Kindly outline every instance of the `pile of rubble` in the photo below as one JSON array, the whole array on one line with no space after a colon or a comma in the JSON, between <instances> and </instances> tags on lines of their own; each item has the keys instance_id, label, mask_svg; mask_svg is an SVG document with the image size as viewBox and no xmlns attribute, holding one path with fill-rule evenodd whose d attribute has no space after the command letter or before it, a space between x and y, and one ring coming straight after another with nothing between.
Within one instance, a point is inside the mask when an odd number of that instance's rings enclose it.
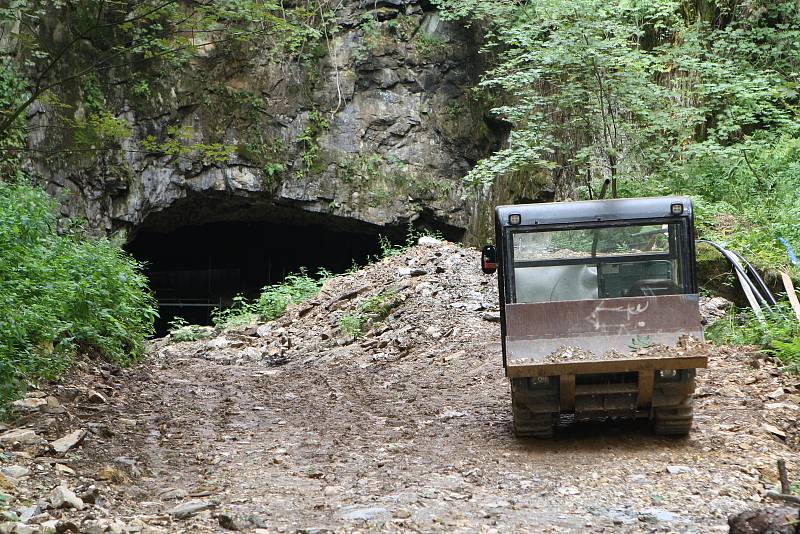
<instances>
[{"instance_id":1,"label":"pile of rubble","mask_svg":"<svg viewBox=\"0 0 800 534\"><path fill-rule=\"evenodd\" d=\"M55 385L44 391L32 391L24 398L13 403L17 416L17 428L0 425L0 523L0 534L20 534L78 532L89 534L139 532L145 527L143 522L125 523L114 517L108 508L116 499L115 491L105 485L129 479L120 467L103 466L89 476L82 476L76 469L76 462L81 458L81 446L87 435L102 432L102 428L86 428L84 422L74 414L77 407L82 406L91 411L106 403L106 395L92 388L77 384ZM91 366L93 371L99 374L106 372L100 367ZM85 365L83 371L75 374L84 375L89 367ZM90 372L81 381L91 380Z\"/></svg>"},{"instance_id":2,"label":"pile of rubble","mask_svg":"<svg viewBox=\"0 0 800 534\"><path fill-rule=\"evenodd\" d=\"M363 366L396 359L423 352L426 358L453 357L464 354L462 341L465 333L484 330L487 344L499 344L499 314L497 278L480 272L478 251L424 237L420 245L400 254L369 265L359 271L327 281L316 298L291 308L284 317L267 324L228 329L213 339L194 342L173 343L168 337L154 343L159 360L168 361L180 355L205 356L221 363L261 362L266 365L299 364L326 364L343 360L349 365L356 361ZM356 333L347 329L348 318L358 326ZM371 312L377 306L382 313Z\"/></svg>"},{"instance_id":3,"label":"pile of rubble","mask_svg":"<svg viewBox=\"0 0 800 534\"><path fill-rule=\"evenodd\" d=\"M712 346L689 336L682 336L674 347L660 344L647 345L638 347L631 346L631 352L625 353L613 349L600 354L585 350L579 347L565 346L560 347L554 352L540 360L543 363L563 363L579 361L594 361L636 358L676 358L702 356L707 356L712 350Z\"/></svg>"}]
</instances>

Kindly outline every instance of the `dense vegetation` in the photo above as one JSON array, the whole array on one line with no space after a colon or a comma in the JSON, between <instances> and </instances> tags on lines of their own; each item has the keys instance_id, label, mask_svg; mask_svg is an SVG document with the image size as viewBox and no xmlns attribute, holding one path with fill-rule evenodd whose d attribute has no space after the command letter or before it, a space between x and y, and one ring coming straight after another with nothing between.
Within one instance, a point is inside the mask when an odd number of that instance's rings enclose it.
<instances>
[{"instance_id":1,"label":"dense vegetation","mask_svg":"<svg viewBox=\"0 0 800 534\"><path fill-rule=\"evenodd\" d=\"M58 377L68 366L78 351L89 352L95 351L116 362L125 363L142 355L144 341L152 332L155 307L139 265L108 239L89 239L78 229L57 234L53 201L37 187L0 182L0 408L33 381Z\"/></svg>"},{"instance_id":2,"label":"dense vegetation","mask_svg":"<svg viewBox=\"0 0 800 534\"><path fill-rule=\"evenodd\" d=\"M706 332L707 337L711 340L722 344L753 345L765 347L767 352L781 359L787 366L788 371L800 374L800 326L789 305L782 303L773 310L767 312L763 321L758 319L750 309L737 310L716 322Z\"/></svg>"},{"instance_id":3,"label":"dense vegetation","mask_svg":"<svg viewBox=\"0 0 800 534\"><path fill-rule=\"evenodd\" d=\"M477 188L493 184L499 176L515 174L544 183L551 181L560 197L595 197L601 183L608 178L621 195L668 193L692 194L698 201L703 235L724 241L755 259L762 267L785 266L789 258L777 239L782 236L796 249L800 247L797 199L800 182L797 154L800 126L797 113L800 64L800 12L795 1L673 0L539 0L535 2L497 2L489 0L439 0L444 16L485 27L487 53L493 66L485 75L478 90L496 104L494 114L512 127L507 146L475 167L466 179Z\"/></svg>"},{"instance_id":4,"label":"dense vegetation","mask_svg":"<svg viewBox=\"0 0 800 534\"><path fill-rule=\"evenodd\" d=\"M47 106L48 122L39 126L61 145L36 152L38 161L97 153L130 151L177 157L205 163L224 162L237 150L250 150L214 140L199 143L190 128L175 127L143 139L139 146L122 146L131 135L133 125L113 105L113 92L118 92L118 85L107 83L111 78L126 86L125 105L140 106L152 98L163 103L163 96L175 82L175 73L183 71L189 77L194 66L189 63L211 50L219 57L240 57L252 50L267 50L271 57L284 61L307 62L327 54L329 33L334 31L332 12L339 5L333 0L302 0L294 3L269 0L217 0L195 4L176 0L152 0L109 2L102 0L15 0L0 5L0 169L6 175L15 169L3 165L6 159L25 152L26 114L37 105ZM243 95L227 95L238 101Z\"/></svg>"}]
</instances>

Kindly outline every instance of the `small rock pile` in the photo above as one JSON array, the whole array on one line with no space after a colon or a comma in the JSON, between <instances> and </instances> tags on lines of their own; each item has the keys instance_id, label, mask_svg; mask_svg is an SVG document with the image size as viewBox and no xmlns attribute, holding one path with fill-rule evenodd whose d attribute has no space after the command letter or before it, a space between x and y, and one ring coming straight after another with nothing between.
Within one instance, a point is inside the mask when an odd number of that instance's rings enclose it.
<instances>
[{"instance_id":1,"label":"small rock pile","mask_svg":"<svg viewBox=\"0 0 800 534\"><path fill-rule=\"evenodd\" d=\"M421 245L367 266L360 271L333 279L326 283L316 297L302 304L291 307L285 316L269 324L227 329L215 338L194 342L171 343L168 337L155 343L158 358L165 362L182 357L206 357L218 363L238 363L261 362L268 366L282 365L290 362L305 365L329 363L345 359L350 365L356 357L362 367L419 353L428 358L464 356L461 339L471 332L486 331L485 345L499 345L499 307L496 275L488 276L480 272L479 251L424 237ZM349 317L361 327L355 334L343 327ZM382 313L371 312L376 303L383 308Z\"/></svg>"},{"instance_id":2,"label":"small rock pile","mask_svg":"<svg viewBox=\"0 0 800 534\"><path fill-rule=\"evenodd\" d=\"M708 356L713 348L708 344L695 339L690 336L682 336L674 347L658 344L638 348L632 347L631 352L627 353L611 350L598 354L584 350L579 347L563 346L541 360L545 363L561 363L579 361L592 361L637 358L677 358L701 356Z\"/></svg>"}]
</instances>

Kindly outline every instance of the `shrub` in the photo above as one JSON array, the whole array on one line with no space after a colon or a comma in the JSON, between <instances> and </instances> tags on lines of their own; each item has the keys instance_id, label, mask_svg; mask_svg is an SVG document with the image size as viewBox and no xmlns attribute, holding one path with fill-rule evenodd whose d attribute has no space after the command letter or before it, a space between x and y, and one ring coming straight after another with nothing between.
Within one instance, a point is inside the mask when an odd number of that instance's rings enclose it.
<instances>
[{"instance_id":1,"label":"shrub","mask_svg":"<svg viewBox=\"0 0 800 534\"><path fill-rule=\"evenodd\" d=\"M244 326L256 322L258 318L257 308L255 304L249 303L245 297L241 295L236 295L233 300L233 304L228 308L222 309L214 309L212 313L212 321L216 327L221 328Z\"/></svg>"},{"instance_id":2,"label":"shrub","mask_svg":"<svg viewBox=\"0 0 800 534\"><path fill-rule=\"evenodd\" d=\"M399 255L417 244L419 238L426 236L433 237L440 240L444 240L443 236L438 232L433 232L426 230L418 230L409 222L406 232L405 242L402 244L395 244L390 239L383 235L379 235L380 258L377 259L392 257Z\"/></svg>"},{"instance_id":3,"label":"shrub","mask_svg":"<svg viewBox=\"0 0 800 534\"><path fill-rule=\"evenodd\" d=\"M55 379L68 367L79 349L95 351L115 362L125 364L143 354L145 338L152 334L156 307L140 265L123 251L119 245L105 238L88 238L77 230L61 235L55 232L54 204L43 191L30 185L0 183L0 328L0 407L17 395L30 383L42 379Z\"/></svg>"},{"instance_id":4,"label":"shrub","mask_svg":"<svg viewBox=\"0 0 800 534\"><path fill-rule=\"evenodd\" d=\"M340 319L340 328L344 334L352 338L357 338L361 336L363 332L363 327L366 319L360 312L355 314L345 314Z\"/></svg>"},{"instance_id":5,"label":"shrub","mask_svg":"<svg viewBox=\"0 0 800 534\"><path fill-rule=\"evenodd\" d=\"M251 303L243 295L237 295L231 307L224 309L215 309L212 313L212 320L215 326L222 328L252 324L260 319L266 321L271 321L282 316L290 304L298 304L316 295L324 283L332 277L331 273L323 268L319 270L316 278L309 275L305 269L301 268L299 272L287 275L283 282L264 287L258 299Z\"/></svg>"},{"instance_id":6,"label":"shrub","mask_svg":"<svg viewBox=\"0 0 800 534\"><path fill-rule=\"evenodd\" d=\"M208 338L211 334L209 327L204 327L199 325L189 324L183 317L176 317L168 323L169 329L169 333L172 340L178 342L195 341Z\"/></svg>"},{"instance_id":7,"label":"shrub","mask_svg":"<svg viewBox=\"0 0 800 534\"><path fill-rule=\"evenodd\" d=\"M373 317L378 320L386 318L389 314L400 302L396 292L393 290L387 290L387 291L379 293L370 297L364 301L359 308L361 312Z\"/></svg>"},{"instance_id":8,"label":"shrub","mask_svg":"<svg viewBox=\"0 0 800 534\"><path fill-rule=\"evenodd\" d=\"M288 275L282 283L265 287L255 305L255 309L262 319L269 321L278 318L284 314L289 304L295 304L303 302L311 298L317 294L324 283L332 277L331 273L323 269L319 270L316 279L308 275L305 269L300 268L299 273Z\"/></svg>"},{"instance_id":9,"label":"shrub","mask_svg":"<svg viewBox=\"0 0 800 534\"><path fill-rule=\"evenodd\" d=\"M367 298L357 309L356 313L346 314L341 317L339 324L343 333L352 338L359 338L363 333L364 327L371 321L375 322L384 320L393 309L399 305L401 301L394 290L388 290Z\"/></svg>"}]
</instances>

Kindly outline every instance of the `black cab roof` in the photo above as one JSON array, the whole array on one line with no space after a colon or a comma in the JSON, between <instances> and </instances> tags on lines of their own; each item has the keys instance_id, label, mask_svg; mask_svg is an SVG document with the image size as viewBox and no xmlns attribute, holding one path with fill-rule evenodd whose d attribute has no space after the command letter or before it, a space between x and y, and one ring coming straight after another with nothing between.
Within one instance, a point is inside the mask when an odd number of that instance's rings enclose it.
<instances>
[{"instance_id":1,"label":"black cab roof","mask_svg":"<svg viewBox=\"0 0 800 534\"><path fill-rule=\"evenodd\" d=\"M510 226L509 217L513 214L519 214L521 219L515 226L538 225L620 221L624 220L666 218L679 216L692 218L692 203L690 197L680 196L635 198L528 204L497 206L496 211L496 220L499 225ZM680 204L683 208L680 214L674 213L672 205Z\"/></svg>"}]
</instances>

